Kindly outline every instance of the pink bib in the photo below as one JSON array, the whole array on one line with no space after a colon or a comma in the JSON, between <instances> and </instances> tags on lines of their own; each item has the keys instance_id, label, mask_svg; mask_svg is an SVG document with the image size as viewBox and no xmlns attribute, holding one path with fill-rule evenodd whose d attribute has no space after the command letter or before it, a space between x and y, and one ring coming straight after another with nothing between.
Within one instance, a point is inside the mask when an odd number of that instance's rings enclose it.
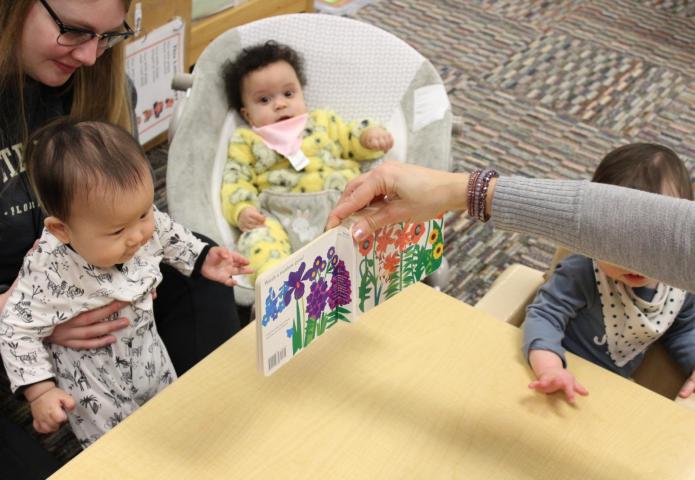
<instances>
[{"instance_id":1,"label":"pink bib","mask_svg":"<svg viewBox=\"0 0 695 480\"><path fill-rule=\"evenodd\" d=\"M252 130L260 136L269 148L287 157L293 155L300 149L302 140L302 134L308 119L307 113L301 115L261 127L252 127Z\"/></svg>"}]
</instances>

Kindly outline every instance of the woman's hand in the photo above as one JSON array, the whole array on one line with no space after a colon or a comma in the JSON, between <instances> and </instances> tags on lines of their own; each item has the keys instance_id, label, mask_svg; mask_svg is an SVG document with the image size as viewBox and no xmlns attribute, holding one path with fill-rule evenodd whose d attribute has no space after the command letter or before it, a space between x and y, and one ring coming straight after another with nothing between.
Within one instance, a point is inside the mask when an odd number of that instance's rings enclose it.
<instances>
[{"instance_id":1,"label":"woman's hand","mask_svg":"<svg viewBox=\"0 0 695 480\"><path fill-rule=\"evenodd\" d=\"M90 349L103 347L116 342L116 337L109 334L127 327L129 321L126 317L106 321L104 320L123 308L128 304L120 301L115 301L103 307L83 313L64 323L57 325L51 335L47 337L45 341L74 349Z\"/></svg>"},{"instance_id":2,"label":"woman's hand","mask_svg":"<svg viewBox=\"0 0 695 480\"><path fill-rule=\"evenodd\" d=\"M429 169L419 166L392 161L388 161L383 164L349 182L339 201L329 216L326 228L332 228L338 225L345 219L368 205L372 207L359 214L360 218L353 227L353 235L359 242L383 226L398 222L419 222L431 219L450 209L465 209L467 204L467 191L468 175L464 173L454 173Z\"/></svg>"},{"instance_id":3,"label":"woman's hand","mask_svg":"<svg viewBox=\"0 0 695 480\"><path fill-rule=\"evenodd\" d=\"M253 273L252 269L247 267L249 261L238 253L232 251L225 247L216 246L210 248L201 269L201 274L206 278L223 284L230 287L234 286L236 282L233 278L234 275Z\"/></svg>"}]
</instances>

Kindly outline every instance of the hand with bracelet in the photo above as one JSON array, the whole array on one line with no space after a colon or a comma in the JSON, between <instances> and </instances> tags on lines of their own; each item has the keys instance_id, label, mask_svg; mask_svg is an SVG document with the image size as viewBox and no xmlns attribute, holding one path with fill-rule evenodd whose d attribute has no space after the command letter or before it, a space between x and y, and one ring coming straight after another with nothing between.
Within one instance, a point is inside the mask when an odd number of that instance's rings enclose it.
<instances>
[{"instance_id":1,"label":"hand with bracelet","mask_svg":"<svg viewBox=\"0 0 695 480\"><path fill-rule=\"evenodd\" d=\"M360 214L361 218L352 229L355 239L359 241L385 225L397 222L417 222L431 219L448 210L466 210L477 218L488 219L490 214L492 193L494 186L496 173L492 170L474 172L474 174L445 172L393 161L387 162L349 182L338 203L329 216L326 228L332 228L354 213L369 205L371 209Z\"/></svg>"},{"instance_id":2,"label":"hand with bracelet","mask_svg":"<svg viewBox=\"0 0 695 480\"><path fill-rule=\"evenodd\" d=\"M484 171L472 174L437 171L414 165L389 161L349 182L338 203L329 216L326 228L333 228L355 212L361 217L353 227L353 235L358 242L382 226L398 222L424 221L448 210L467 210L476 218L486 220L491 217L497 228L547 239L572 251L619 265L685 290L695 291L695 277L692 273L692 261L695 257L695 202L609 185L580 180L535 179L516 176L494 177L494 173Z\"/></svg>"}]
</instances>

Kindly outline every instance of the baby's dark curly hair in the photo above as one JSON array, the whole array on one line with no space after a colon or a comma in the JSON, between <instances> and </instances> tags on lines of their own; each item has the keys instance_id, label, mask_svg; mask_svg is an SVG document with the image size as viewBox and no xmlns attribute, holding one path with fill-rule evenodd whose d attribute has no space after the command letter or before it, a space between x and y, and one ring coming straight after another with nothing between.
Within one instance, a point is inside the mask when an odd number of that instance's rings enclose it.
<instances>
[{"instance_id":1,"label":"baby's dark curly hair","mask_svg":"<svg viewBox=\"0 0 695 480\"><path fill-rule=\"evenodd\" d=\"M242 81L250 73L266 66L283 60L292 66L302 87L306 86L306 79L304 73L304 62L302 56L289 46L272 40L243 49L234 61L229 60L222 65L222 74L228 101L230 107L238 111L243 107L242 96Z\"/></svg>"}]
</instances>

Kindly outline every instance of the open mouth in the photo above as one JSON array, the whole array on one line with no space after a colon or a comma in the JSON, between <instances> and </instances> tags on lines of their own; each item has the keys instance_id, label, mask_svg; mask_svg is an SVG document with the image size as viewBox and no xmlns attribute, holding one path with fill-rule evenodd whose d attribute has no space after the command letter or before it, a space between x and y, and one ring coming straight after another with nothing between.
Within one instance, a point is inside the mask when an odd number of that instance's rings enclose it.
<instances>
[{"instance_id":1,"label":"open mouth","mask_svg":"<svg viewBox=\"0 0 695 480\"><path fill-rule=\"evenodd\" d=\"M280 121L282 121L287 120L292 118L292 116L286 115L281 117L277 120Z\"/></svg>"}]
</instances>

